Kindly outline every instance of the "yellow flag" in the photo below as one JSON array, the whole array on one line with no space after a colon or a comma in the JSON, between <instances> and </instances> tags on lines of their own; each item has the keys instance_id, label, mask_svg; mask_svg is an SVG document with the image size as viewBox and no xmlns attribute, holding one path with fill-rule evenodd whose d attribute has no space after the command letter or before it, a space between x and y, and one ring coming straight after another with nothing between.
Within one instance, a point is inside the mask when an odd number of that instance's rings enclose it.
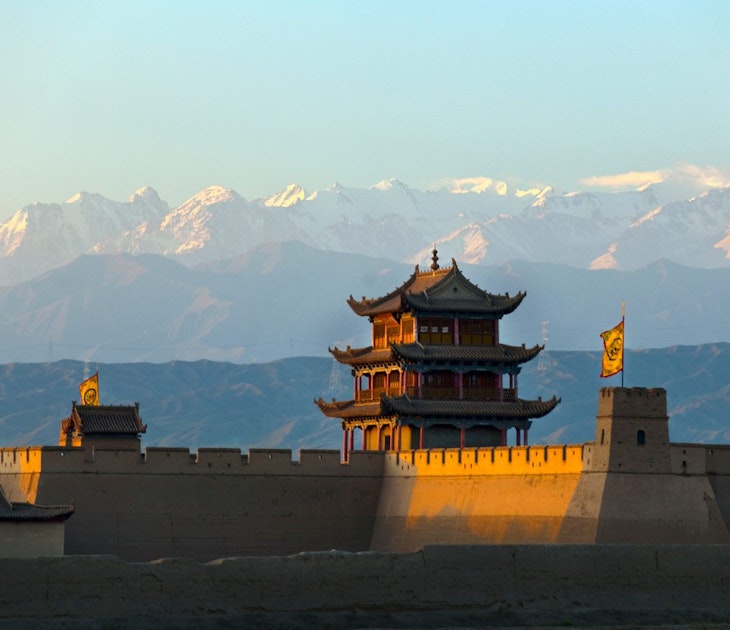
<instances>
[{"instance_id":1,"label":"yellow flag","mask_svg":"<svg viewBox=\"0 0 730 630\"><path fill-rule=\"evenodd\" d=\"M86 405L100 405L98 390L98 372L84 381L79 385L79 389L81 401L81 404Z\"/></svg>"},{"instance_id":2,"label":"yellow flag","mask_svg":"<svg viewBox=\"0 0 730 630\"><path fill-rule=\"evenodd\" d=\"M618 325L607 331L601 333L604 345L604 351L602 359L602 371L600 376L603 378L612 376L623 370L624 342L624 319Z\"/></svg>"}]
</instances>

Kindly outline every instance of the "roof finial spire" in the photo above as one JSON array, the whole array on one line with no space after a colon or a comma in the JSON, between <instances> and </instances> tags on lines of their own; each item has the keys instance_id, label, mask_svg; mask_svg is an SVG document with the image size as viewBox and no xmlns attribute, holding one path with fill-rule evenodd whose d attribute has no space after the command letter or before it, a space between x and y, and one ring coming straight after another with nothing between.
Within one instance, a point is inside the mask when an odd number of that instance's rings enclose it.
<instances>
[{"instance_id":1,"label":"roof finial spire","mask_svg":"<svg viewBox=\"0 0 730 630\"><path fill-rule=\"evenodd\" d=\"M430 266L430 268L434 271L438 270L439 268L437 252L437 250L434 243L434 247L432 251L432 262Z\"/></svg>"}]
</instances>

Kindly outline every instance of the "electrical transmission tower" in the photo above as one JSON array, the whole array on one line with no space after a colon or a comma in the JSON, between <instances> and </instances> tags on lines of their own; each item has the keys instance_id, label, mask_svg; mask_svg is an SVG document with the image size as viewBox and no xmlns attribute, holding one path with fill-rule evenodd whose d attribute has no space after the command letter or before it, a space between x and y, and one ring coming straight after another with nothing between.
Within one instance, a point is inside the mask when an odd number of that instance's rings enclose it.
<instances>
[{"instance_id":1,"label":"electrical transmission tower","mask_svg":"<svg viewBox=\"0 0 730 630\"><path fill-rule=\"evenodd\" d=\"M329 382L329 386L327 392L327 396L334 399L339 393L342 387L340 375L340 365L337 360L333 357L333 362ZM337 347L337 343L335 343L335 347Z\"/></svg>"},{"instance_id":2,"label":"electrical transmission tower","mask_svg":"<svg viewBox=\"0 0 730 630\"><path fill-rule=\"evenodd\" d=\"M546 349L544 349L539 355L537 369L538 372L544 372L552 365L552 361ZM541 322L542 328L542 345L546 347L549 337L549 320L544 320Z\"/></svg>"}]
</instances>

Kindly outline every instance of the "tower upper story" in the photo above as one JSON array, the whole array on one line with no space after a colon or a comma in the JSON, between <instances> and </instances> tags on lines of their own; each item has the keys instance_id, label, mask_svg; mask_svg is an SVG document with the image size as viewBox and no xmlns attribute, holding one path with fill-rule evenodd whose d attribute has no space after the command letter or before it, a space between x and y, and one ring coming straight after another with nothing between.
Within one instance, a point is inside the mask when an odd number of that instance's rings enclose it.
<instances>
[{"instance_id":1,"label":"tower upper story","mask_svg":"<svg viewBox=\"0 0 730 630\"><path fill-rule=\"evenodd\" d=\"M526 296L522 291L514 296L489 294L464 277L453 258L451 267L440 268L435 249L430 270L420 271L418 265L410 277L400 286L382 297L356 300L351 295L347 303L357 315L368 317L373 325L373 349L384 349L394 343L399 344L418 343L424 345L468 345L491 346L499 343L498 319L515 310Z\"/></svg>"}]
</instances>

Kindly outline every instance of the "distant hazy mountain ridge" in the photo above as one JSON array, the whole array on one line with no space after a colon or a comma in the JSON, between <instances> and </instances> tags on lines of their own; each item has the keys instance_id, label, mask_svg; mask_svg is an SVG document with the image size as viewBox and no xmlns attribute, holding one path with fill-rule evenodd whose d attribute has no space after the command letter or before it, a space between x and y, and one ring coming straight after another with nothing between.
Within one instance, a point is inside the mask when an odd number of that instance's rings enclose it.
<instances>
[{"instance_id":1,"label":"distant hazy mountain ridge","mask_svg":"<svg viewBox=\"0 0 730 630\"><path fill-rule=\"evenodd\" d=\"M204 361L97 365L102 404L129 404L139 400L142 419L149 427L142 440L145 446L219 447L254 448L340 448L343 437L340 422L323 416L312 400L318 396L345 398L352 392L352 378L342 365L339 384L333 390L332 361L325 358L293 358L271 363L242 365ZM714 344L702 346L682 346L650 351L632 351L627 354L627 386L667 387L672 442L728 443L730 436L727 419L730 369L730 344ZM78 398L78 384L85 378L87 365L69 360L50 363L0 365L0 444L9 445L56 444L60 422L70 411L71 401ZM534 421L530 433L531 444L581 443L594 440L598 390L601 385L616 385L619 378L599 379L601 352L554 352L542 366L536 360L526 365L519 382L523 391L545 399L557 394L563 399L554 412Z\"/></svg>"}]
</instances>

